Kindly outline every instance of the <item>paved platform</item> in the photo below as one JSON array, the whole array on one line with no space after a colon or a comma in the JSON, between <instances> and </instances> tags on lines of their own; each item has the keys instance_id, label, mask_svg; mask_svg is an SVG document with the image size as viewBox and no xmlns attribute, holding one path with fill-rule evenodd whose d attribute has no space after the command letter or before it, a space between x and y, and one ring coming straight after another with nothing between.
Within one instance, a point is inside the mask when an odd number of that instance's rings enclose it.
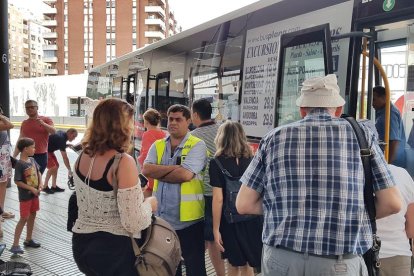
<instances>
[{"instance_id":1,"label":"paved platform","mask_svg":"<svg viewBox=\"0 0 414 276\"><path fill-rule=\"evenodd\" d=\"M30 264L34 275L44 276L49 275L84 275L78 269L72 257L71 242L71 233L66 231L67 211L67 206L71 191L67 189L67 171L59 153L56 155L61 165L58 175L58 186L66 189L65 192L57 193L49 195L42 192L40 196L40 210L37 215L33 236L35 240L41 243L41 248L29 248L18 258L14 258L11 260L24 262ZM6 220L3 224L4 237L0 241L7 244L7 248L0 258L4 261L10 260L11 254L8 250L11 246L13 242L14 231L16 224L19 219L19 210L18 193L16 185L12 181L12 186L7 191L5 205L5 210L15 212L16 218ZM206 256L207 275L216 275L208 257ZM11 142L14 145L18 137L18 129L11 130ZM76 161L77 155L74 151L68 150L68 155L72 165ZM21 247L26 234L26 229L24 229L21 239ZM74 143L80 141L82 135L81 133Z\"/></svg>"},{"instance_id":2,"label":"paved platform","mask_svg":"<svg viewBox=\"0 0 414 276\"><path fill-rule=\"evenodd\" d=\"M66 231L67 211L67 204L71 191L67 189L67 173L66 168L60 168L58 178L58 186L66 188L65 192L48 195L42 192L40 196L40 210L37 214L33 236L35 240L41 243L41 248L31 248L25 249L25 253L18 258L13 258L14 261L19 261L31 264L33 275L83 275L78 269L72 257L71 242L71 233ZM1 241L7 244L7 248L0 258L4 261L8 261L12 255L8 250L13 243L14 231L16 224L19 219L19 210L18 193L16 185L12 182L12 186L7 191L5 205L5 210L15 212L16 218L5 220L3 224L4 237ZM76 153L67 151L71 160L76 160ZM21 246L25 237L26 229L24 229L21 239Z\"/></svg>"}]
</instances>

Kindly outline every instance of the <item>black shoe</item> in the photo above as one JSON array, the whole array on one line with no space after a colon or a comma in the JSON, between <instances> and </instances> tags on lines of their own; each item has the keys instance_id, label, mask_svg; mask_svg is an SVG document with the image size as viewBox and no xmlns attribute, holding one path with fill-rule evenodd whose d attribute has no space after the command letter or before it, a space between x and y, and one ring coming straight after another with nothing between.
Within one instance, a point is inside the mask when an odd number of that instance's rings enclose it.
<instances>
[{"instance_id":1,"label":"black shoe","mask_svg":"<svg viewBox=\"0 0 414 276\"><path fill-rule=\"evenodd\" d=\"M51 190L54 192L63 192L66 190L62 188L61 188L57 186L56 187L52 187Z\"/></svg>"},{"instance_id":2,"label":"black shoe","mask_svg":"<svg viewBox=\"0 0 414 276\"><path fill-rule=\"evenodd\" d=\"M44 192L48 194L53 194L55 191L52 189L48 187L47 187L43 189L43 193Z\"/></svg>"},{"instance_id":3,"label":"black shoe","mask_svg":"<svg viewBox=\"0 0 414 276\"><path fill-rule=\"evenodd\" d=\"M40 243L36 242L32 239L33 240L27 241L28 240L24 241L23 245L26 247L38 248L42 245Z\"/></svg>"}]
</instances>

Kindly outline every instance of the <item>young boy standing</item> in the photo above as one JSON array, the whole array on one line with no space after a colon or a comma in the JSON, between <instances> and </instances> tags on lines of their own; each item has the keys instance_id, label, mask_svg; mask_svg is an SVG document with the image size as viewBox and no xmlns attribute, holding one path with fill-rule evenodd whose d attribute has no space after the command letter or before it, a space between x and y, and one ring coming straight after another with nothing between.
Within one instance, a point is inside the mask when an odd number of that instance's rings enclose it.
<instances>
[{"instance_id":1,"label":"young boy standing","mask_svg":"<svg viewBox=\"0 0 414 276\"><path fill-rule=\"evenodd\" d=\"M38 165L32 157L35 152L35 143L33 139L29 138L21 138L17 143L16 147L20 152L20 159L16 164L15 168L14 181L18 187L18 191L20 206L20 219L16 226L13 245L9 252L16 254L20 254L25 253L18 243L23 229L27 222L27 232L26 239L23 243L25 247L30 247L37 248L41 245L32 239L32 236L36 214L39 209L39 198L40 188L42 187L41 178Z\"/></svg>"}]
</instances>

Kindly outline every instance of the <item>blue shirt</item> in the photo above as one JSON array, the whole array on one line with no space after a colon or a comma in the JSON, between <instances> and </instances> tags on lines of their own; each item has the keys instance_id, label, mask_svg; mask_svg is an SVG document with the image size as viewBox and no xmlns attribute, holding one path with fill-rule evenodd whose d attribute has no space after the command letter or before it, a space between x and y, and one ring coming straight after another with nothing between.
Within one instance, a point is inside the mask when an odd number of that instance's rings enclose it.
<instances>
[{"instance_id":1,"label":"blue shirt","mask_svg":"<svg viewBox=\"0 0 414 276\"><path fill-rule=\"evenodd\" d=\"M390 113L390 129L389 140L399 141L399 144L395 159L391 164L401 167L406 167L406 159L405 152L406 140L404 126L402 121L401 116L398 110L395 106L391 104ZM383 109L376 111L376 120L375 125L377 129L379 135L379 139L384 142L385 130L385 107Z\"/></svg>"},{"instance_id":2,"label":"blue shirt","mask_svg":"<svg viewBox=\"0 0 414 276\"><path fill-rule=\"evenodd\" d=\"M55 134L49 135L48 142L48 152L53 152L57 150L64 151L66 151L66 144L68 140L67 133L63 131L57 131Z\"/></svg>"},{"instance_id":3,"label":"blue shirt","mask_svg":"<svg viewBox=\"0 0 414 276\"><path fill-rule=\"evenodd\" d=\"M264 225L262 239L264 243L270 246L282 245L295 251L311 253L319 255L339 255L348 253L363 254L372 246L372 231L365 208L363 196L364 176L358 141L351 126L346 120L332 117L322 109L317 109L300 121L276 128L264 137L255 156L241 179L242 183L261 194L263 199ZM373 151L372 163L373 183L375 192L395 185L381 151L371 130L362 124L369 143Z\"/></svg>"},{"instance_id":4,"label":"blue shirt","mask_svg":"<svg viewBox=\"0 0 414 276\"><path fill-rule=\"evenodd\" d=\"M157 190L154 194L158 201L158 209L156 214L171 224L175 230L180 230L189 227L189 226L198 222L203 219L187 222L189 221L184 222L180 221L180 215L181 185L178 183L170 183L159 181ZM207 149L204 141L200 141L192 148L181 165L184 168L194 173L196 177L203 178L200 174L206 165L207 159ZM176 165L180 163L182 149L190 134L189 132L175 150L171 155L171 148L170 137L165 138L166 140L166 148L161 161L161 165ZM144 163L157 164L157 154L155 144L153 144L150 149Z\"/></svg>"}]
</instances>

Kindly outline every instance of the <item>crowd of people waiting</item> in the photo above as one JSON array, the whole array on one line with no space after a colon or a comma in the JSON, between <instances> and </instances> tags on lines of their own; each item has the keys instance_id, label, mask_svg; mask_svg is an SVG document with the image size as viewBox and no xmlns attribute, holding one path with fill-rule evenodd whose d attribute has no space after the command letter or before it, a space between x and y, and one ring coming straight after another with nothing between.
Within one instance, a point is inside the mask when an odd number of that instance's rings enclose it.
<instances>
[{"instance_id":1,"label":"crowd of people waiting","mask_svg":"<svg viewBox=\"0 0 414 276\"><path fill-rule=\"evenodd\" d=\"M208 99L199 99L193 102L191 109L178 103L167 110L168 124L166 133L159 128L161 115L154 109L148 109L143 115L145 128L140 155L137 160L130 156L134 109L128 102L118 99L105 99L98 104L82 141L83 150L72 169L65 153L66 143L76 138L77 130L57 133L50 119L38 115L36 101L26 101L26 109L29 119L23 122L14 156L20 151L20 160L16 163L14 180L19 189L20 219L16 229L12 252L23 253L18 241L25 223L28 229L24 246L40 247L31 237L36 212L39 208L38 196L42 186L41 175L47 166L49 170L43 190L59 192L56 182L57 163L53 151L60 149L70 176L74 177L77 197L78 217L72 230L73 256L81 272L87 275L136 275L135 258L130 239L131 234L139 245L143 243L142 233L150 225L153 214L163 218L175 229L180 241L183 260L175 275L182 275L182 267L185 266L186 275L206 275L205 254L206 249L217 275L253 275L259 271L264 275L369 275L362 255L372 247L372 232L364 201L364 172L358 140L351 125L340 117L345 101L340 95L335 74L305 80L296 103L303 120L275 128L262 138L257 152L253 153L240 123L229 121L219 124L212 119L212 107ZM378 233L383 242L380 253L382 275L410 275L412 253L408 239L414 237L414 183L410 175L397 164L388 166L378 141L382 137L381 122L382 99L375 87L373 107L378 111L376 129L368 121L358 122L370 146L372 182L374 192ZM5 131L13 126L7 118L0 115L1 144L0 207L4 206L3 185L11 175L11 166L3 156L3 152L10 151L10 143ZM390 141L391 161L399 161L399 140L392 135ZM117 194L113 192L113 163L117 154L121 154L117 181L118 187ZM141 189L138 176L140 170L149 180L149 184ZM235 182L239 185L236 193L230 189ZM197 128L190 132L189 127L191 123ZM51 176L52 188L46 184ZM238 210L232 214L231 207Z\"/></svg>"}]
</instances>

